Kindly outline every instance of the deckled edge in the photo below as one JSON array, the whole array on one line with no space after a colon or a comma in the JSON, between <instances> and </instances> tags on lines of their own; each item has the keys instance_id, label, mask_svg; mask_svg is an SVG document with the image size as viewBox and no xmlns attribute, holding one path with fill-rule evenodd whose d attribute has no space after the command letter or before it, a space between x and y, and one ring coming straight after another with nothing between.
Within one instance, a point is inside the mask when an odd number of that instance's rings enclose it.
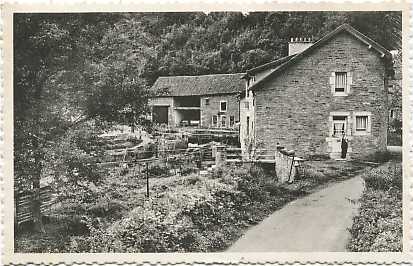
<instances>
[{"instance_id":1,"label":"deckled edge","mask_svg":"<svg viewBox=\"0 0 413 266\"><path fill-rule=\"evenodd\" d=\"M410 213L413 213L413 182L410 180L413 179L413 137L413 102L413 52L413 35L412 31L413 27L412 4L408 9L409 14L408 29L408 40L402 44L407 45L408 49L404 49L407 53L403 58L403 69L407 68L403 73L407 73L407 77L403 75L403 85L409 85L403 92L408 92L402 99L403 125L403 161L406 167L402 169L408 172L403 171L404 181L408 180L408 194L409 196L408 207L403 210L408 209ZM386 262L364 261L360 262L348 261L328 261L314 260L305 262L301 261L282 262L269 260L257 262L249 262L241 259L237 262L210 262L194 261L188 262L184 261L178 262L143 261L139 264L128 261L120 262L106 261L108 262L75 262L68 264L64 262L52 263L28 263L25 265L41 266L39 265L166 265L274 265L412 265L412 261ZM3 14L3 7L5 3L10 4L32 4L33 2L29 0L0 0L0 146L4 147L4 73L4 48L3 33L4 29ZM3 265L2 260L4 257L4 228L3 224L4 218L4 149L0 149L0 248L1 254L0 261L0 265ZM78 4L131 4L142 3L144 4L156 2L149 0L140 0L136 1L130 0L105 0L101 1L79 0L72 1L68 0L58 2L50 0L35 0L36 4L50 4L63 3L70 6ZM286 3L290 2L297 3L327 3L330 1L304 0L291 0L283 1L257 0L225 1L213 0L195 1L189 0L190 2L205 3L231 3L236 2L251 3ZM413 252L413 218L409 215L409 252ZM182 0L156 0L160 5L164 5L178 3L188 3L188 1ZM358 0L347 0L346 3L370 3L375 2L379 3L392 1ZM11 263L7 265L23 265L19 264ZM333 0L332 4L341 2ZM394 2L402 2L397 0ZM404 81L406 78L408 82Z\"/></svg>"}]
</instances>

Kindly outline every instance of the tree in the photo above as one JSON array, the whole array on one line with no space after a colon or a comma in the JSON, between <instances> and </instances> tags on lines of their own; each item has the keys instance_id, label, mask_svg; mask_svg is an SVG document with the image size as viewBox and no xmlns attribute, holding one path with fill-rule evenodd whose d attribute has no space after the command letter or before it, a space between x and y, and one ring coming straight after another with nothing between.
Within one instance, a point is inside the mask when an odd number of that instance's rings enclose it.
<instances>
[{"instance_id":1,"label":"tree","mask_svg":"<svg viewBox=\"0 0 413 266\"><path fill-rule=\"evenodd\" d=\"M86 60L93 52L93 43L99 40L99 32L109 25L108 21L114 18L99 15L92 17L76 14L14 14L14 135L15 179L16 187L30 189L34 192L33 213L36 230L43 231L40 209L39 193L41 176L45 162L45 149L53 143L69 129L84 119L83 112L79 107L84 100L85 83L82 75Z\"/></svg>"}]
</instances>

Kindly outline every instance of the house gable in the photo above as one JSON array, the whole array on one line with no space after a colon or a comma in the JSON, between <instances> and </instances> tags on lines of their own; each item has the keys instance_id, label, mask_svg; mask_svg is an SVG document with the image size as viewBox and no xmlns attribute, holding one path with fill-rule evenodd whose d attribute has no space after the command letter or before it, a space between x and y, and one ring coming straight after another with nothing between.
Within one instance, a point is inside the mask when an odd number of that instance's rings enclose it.
<instances>
[{"instance_id":1,"label":"house gable","mask_svg":"<svg viewBox=\"0 0 413 266\"><path fill-rule=\"evenodd\" d=\"M344 24L339 27L322 38L307 49L300 53L292 56L288 56L282 59L289 59L284 62L280 59L281 64L278 65L271 71L255 83L251 85L249 89L253 90L261 88L265 82L284 71L304 58L312 55L319 48L325 45L335 38L343 33L346 33L350 36L357 40L364 45L365 45L366 49L370 50L378 56L383 59L387 62L391 62L392 57L391 53L382 46L373 40L366 36L347 24ZM254 69L267 69L266 64L261 67L257 67ZM267 64L267 66L271 66L271 64Z\"/></svg>"}]
</instances>

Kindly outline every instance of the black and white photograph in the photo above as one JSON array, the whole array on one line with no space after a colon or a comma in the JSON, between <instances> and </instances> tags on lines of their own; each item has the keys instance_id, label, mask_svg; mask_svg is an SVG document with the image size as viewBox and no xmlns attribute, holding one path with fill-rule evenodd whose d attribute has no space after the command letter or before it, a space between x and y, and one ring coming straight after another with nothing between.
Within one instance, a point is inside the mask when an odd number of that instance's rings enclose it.
<instances>
[{"instance_id":1,"label":"black and white photograph","mask_svg":"<svg viewBox=\"0 0 413 266\"><path fill-rule=\"evenodd\" d=\"M13 253L199 253L298 252L403 252L404 248L402 145L403 141L402 82L402 23L404 12L391 9L379 11L290 11L84 12L17 12L12 14L13 24L12 90L13 104L13 207Z\"/></svg>"}]
</instances>

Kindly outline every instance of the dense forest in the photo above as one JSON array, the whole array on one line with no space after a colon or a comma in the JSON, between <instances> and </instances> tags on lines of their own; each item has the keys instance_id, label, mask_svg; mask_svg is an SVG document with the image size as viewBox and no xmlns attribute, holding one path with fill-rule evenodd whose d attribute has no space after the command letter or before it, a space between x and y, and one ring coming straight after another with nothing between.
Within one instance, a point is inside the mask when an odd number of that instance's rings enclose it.
<instances>
[{"instance_id":1,"label":"dense forest","mask_svg":"<svg viewBox=\"0 0 413 266\"><path fill-rule=\"evenodd\" d=\"M246 14L234 12L206 13L111 13L55 14L14 14L14 124L15 180L20 188L36 189L40 187L40 176L53 176L57 189L70 191L69 187L85 187L82 182L98 182L99 176L95 168L91 148L96 138L96 134L113 123L137 123L146 111L147 88L161 75L191 75L240 72L285 55L289 39L293 37L319 38L343 23L348 23L388 49L401 49L401 13L397 12L253 12Z\"/></svg>"}]
</instances>

